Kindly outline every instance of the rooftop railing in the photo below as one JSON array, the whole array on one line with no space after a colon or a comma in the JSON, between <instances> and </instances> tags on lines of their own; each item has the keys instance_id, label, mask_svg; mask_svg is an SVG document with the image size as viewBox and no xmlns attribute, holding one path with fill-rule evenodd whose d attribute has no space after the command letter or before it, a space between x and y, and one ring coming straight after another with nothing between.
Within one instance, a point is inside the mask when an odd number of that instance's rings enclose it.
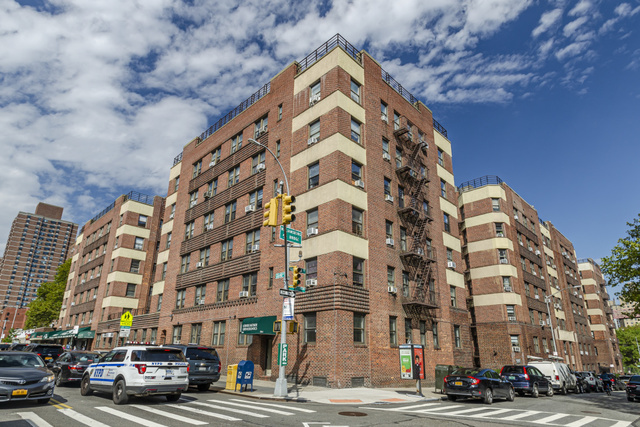
<instances>
[{"instance_id":1,"label":"rooftop railing","mask_svg":"<svg viewBox=\"0 0 640 427\"><path fill-rule=\"evenodd\" d=\"M108 206L90 220L92 223L94 222L103 216L115 207L115 201Z\"/></svg>"},{"instance_id":2,"label":"rooftop railing","mask_svg":"<svg viewBox=\"0 0 640 427\"><path fill-rule=\"evenodd\" d=\"M434 130L438 131L441 134L446 138L448 138L447 131L441 124L434 119L433 120L433 124Z\"/></svg>"},{"instance_id":3,"label":"rooftop railing","mask_svg":"<svg viewBox=\"0 0 640 427\"><path fill-rule=\"evenodd\" d=\"M299 74L315 63L336 47L340 47L355 60L359 63L361 63L361 59L359 54L359 50L352 45L343 37L340 34L336 34L310 54L299 62L298 60L297 73Z\"/></svg>"},{"instance_id":4,"label":"rooftop railing","mask_svg":"<svg viewBox=\"0 0 640 427\"><path fill-rule=\"evenodd\" d=\"M472 180L465 182L458 186L458 191L463 192L468 191L482 187L488 185L499 185L504 181L497 176L487 175L482 177Z\"/></svg>"},{"instance_id":5,"label":"rooftop railing","mask_svg":"<svg viewBox=\"0 0 640 427\"><path fill-rule=\"evenodd\" d=\"M154 196L150 196L136 191L130 191L129 193L124 196L125 200L131 200L149 205L153 205L153 202Z\"/></svg>"},{"instance_id":6,"label":"rooftop railing","mask_svg":"<svg viewBox=\"0 0 640 427\"><path fill-rule=\"evenodd\" d=\"M182 152L174 158L173 162L173 166L174 166L181 162L182 160L183 153Z\"/></svg>"}]
</instances>

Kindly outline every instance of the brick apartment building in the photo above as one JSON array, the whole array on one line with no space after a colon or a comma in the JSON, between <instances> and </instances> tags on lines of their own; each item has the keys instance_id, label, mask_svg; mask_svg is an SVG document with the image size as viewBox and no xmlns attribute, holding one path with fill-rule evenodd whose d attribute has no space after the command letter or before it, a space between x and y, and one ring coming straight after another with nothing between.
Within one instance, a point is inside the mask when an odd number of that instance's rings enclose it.
<instances>
[{"instance_id":1,"label":"brick apartment building","mask_svg":"<svg viewBox=\"0 0 640 427\"><path fill-rule=\"evenodd\" d=\"M582 283L590 328L594 341L594 347L596 362L601 370L607 370L618 371L622 370L622 360L615 330L615 323L609 295L606 288L606 282L598 265L593 259L580 259L578 263L581 285Z\"/></svg>"},{"instance_id":2,"label":"brick apartment building","mask_svg":"<svg viewBox=\"0 0 640 427\"><path fill-rule=\"evenodd\" d=\"M297 265L306 269L306 292L295 297L295 317L301 326L298 334L288 335L289 361L286 371L292 379L335 387L376 386L401 383L398 346L406 342L421 343L426 347L425 370L432 381L435 364L472 364L471 337L463 276L459 267L461 260L450 143L428 108L407 92L364 51L358 51L337 35L306 58L285 68L258 92L185 147L171 169L150 308L156 308L157 333L147 314L133 317L132 336L153 338L156 343L191 342L215 345L225 366L247 358L255 363L257 378L276 378L278 336L273 330L273 320L281 318L283 299L277 292L284 284L274 276L284 270L284 252L276 229L263 226L263 201L276 196L283 173L273 157L250 138L270 148L285 169L297 209L292 228L303 231L302 256ZM258 331L242 330L243 321L258 324ZM291 250L291 260L298 259L298 248Z\"/></svg>"},{"instance_id":3,"label":"brick apartment building","mask_svg":"<svg viewBox=\"0 0 640 427\"><path fill-rule=\"evenodd\" d=\"M616 304L611 305L612 313L616 328L622 328L631 326L635 326L640 324L640 317L637 317L632 314L636 304L635 302L627 302L621 297Z\"/></svg>"},{"instance_id":4,"label":"brick apartment building","mask_svg":"<svg viewBox=\"0 0 640 427\"><path fill-rule=\"evenodd\" d=\"M77 224L68 221L62 220L63 208L39 202L34 213L19 212L12 224L0 267L0 316L3 320L9 315L10 321L5 323L6 329L1 333L6 334L10 328L18 329L24 327L25 315L28 305L37 295L37 290L42 283L49 282L54 279L57 267L65 260L77 232Z\"/></svg>"},{"instance_id":5,"label":"brick apartment building","mask_svg":"<svg viewBox=\"0 0 640 427\"><path fill-rule=\"evenodd\" d=\"M59 319L57 323L58 331L39 334L36 338L70 343L80 348L107 349L119 344L118 335L121 315L127 310L138 316L139 322L144 318L150 318L153 324L157 324L157 310L150 307L150 290L156 263L157 248L164 207L164 199L158 196L152 197L132 191L120 197L84 225L78 235L70 255L72 263Z\"/></svg>"}]
</instances>

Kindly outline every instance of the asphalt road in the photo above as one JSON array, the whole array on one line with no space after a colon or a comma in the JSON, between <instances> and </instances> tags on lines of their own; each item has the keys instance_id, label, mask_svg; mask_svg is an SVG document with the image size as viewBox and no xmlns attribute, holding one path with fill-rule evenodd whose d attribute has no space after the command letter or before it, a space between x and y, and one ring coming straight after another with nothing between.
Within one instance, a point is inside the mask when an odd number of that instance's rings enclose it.
<instances>
[{"instance_id":1,"label":"asphalt road","mask_svg":"<svg viewBox=\"0 0 640 427\"><path fill-rule=\"evenodd\" d=\"M479 401L421 401L410 403L385 403L365 405L346 405L273 401L209 391L202 393L194 390L184 394L179 402L169 403L164 397L132 398L127 405L114 405L109 395L81 396L78 387L57 387L55 396L47 406L29 402L11 403L0 403L0 426L74 427L79 426L101 427L108 426L143 426L150 427L200 425L223 426L296 426L305 427L326 426L330 427L351 426L415 426L436 425L440 427L459 426L483 426L500 425L537 426L544 425L570 427L630 427L640 417L640 402L627 402L624 392L615 392L610 398L603 393L532 398L517 396L515 402L497 401L492 405L485 405Z\"/></svg>"}]
</instances>

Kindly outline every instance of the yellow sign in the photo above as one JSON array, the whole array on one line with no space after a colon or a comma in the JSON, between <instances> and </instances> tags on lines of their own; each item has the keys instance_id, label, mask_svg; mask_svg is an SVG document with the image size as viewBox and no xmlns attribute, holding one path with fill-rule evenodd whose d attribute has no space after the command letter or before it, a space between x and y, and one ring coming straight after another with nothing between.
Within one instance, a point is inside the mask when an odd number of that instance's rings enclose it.
<instances>
[{"instance_id":1,"label":"yellow sign","mask_svg":"<svg viewBox=\"0 0 640 427\"><path fill-rule=\"evenodd\" d=\"M120 326L132 327L132 323L133 317L129 311L127 311L121 317L121 319Z\"/></svg>"}]
</instances>

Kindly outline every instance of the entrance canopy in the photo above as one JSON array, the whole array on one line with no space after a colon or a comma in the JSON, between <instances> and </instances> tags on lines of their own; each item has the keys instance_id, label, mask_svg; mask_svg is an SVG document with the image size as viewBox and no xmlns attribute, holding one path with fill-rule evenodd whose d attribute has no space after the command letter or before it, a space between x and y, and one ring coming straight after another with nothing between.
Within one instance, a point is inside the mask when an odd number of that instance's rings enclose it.
<instances>
[{"instance_id":1,"label":"entrance canopy","mask_svg":"<svg viewBox=\"0 0 640 427\"><path fill-rule=\"evenodd\" d=\"M241 326L240 333L243 334L272 335L275 335L274 328L274 323L277 319L277 316L268 316L264 317L259 317L243 319Z\"/></svg>"}]
</instances>

